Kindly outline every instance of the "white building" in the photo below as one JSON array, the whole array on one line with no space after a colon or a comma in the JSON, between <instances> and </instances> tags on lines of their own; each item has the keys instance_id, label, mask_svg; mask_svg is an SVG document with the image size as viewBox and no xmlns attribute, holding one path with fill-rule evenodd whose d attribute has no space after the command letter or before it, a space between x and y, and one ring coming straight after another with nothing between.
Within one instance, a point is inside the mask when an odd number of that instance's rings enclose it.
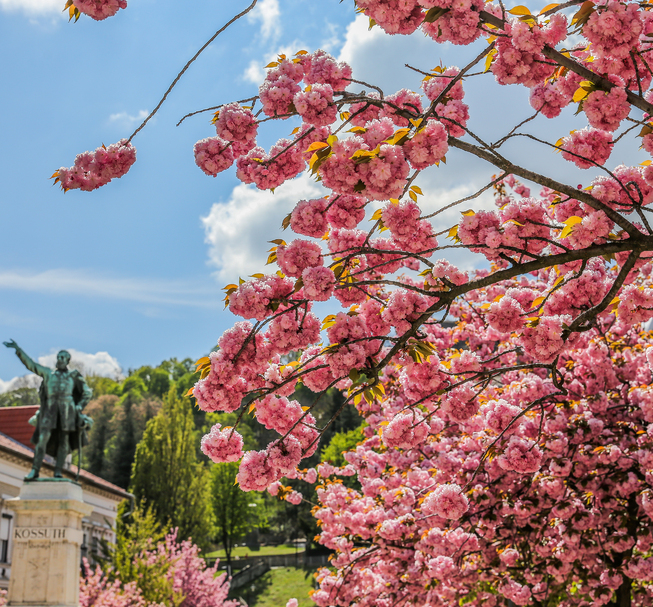
<instances>
[{"instance_id":1,"label":"white building","mask_svg":"<svg viewBox=\"0 0 653 607\"><path fill-rule=\"evenodd\" d=\"M0 407L0 589L8 589L11 566L13 513L6 505L6 500L17 497L24 478L31 468L34 452L29 442L33 429L26 421L37 411L38 407ZM84 539L82 554L90 555L99 551L101 538L110 542L116 541L114 531L118 505L122 500L132 498L131 494L117 486L82 469L78 482L82 485L84 502L92 505L94 509L91 515L83 520ZM54 467L52 458L46 456L41 471L41 477L52 477ZM69 464L63 472L66 477L74 481L78 467Z\"/></svg>"}]
</instances>

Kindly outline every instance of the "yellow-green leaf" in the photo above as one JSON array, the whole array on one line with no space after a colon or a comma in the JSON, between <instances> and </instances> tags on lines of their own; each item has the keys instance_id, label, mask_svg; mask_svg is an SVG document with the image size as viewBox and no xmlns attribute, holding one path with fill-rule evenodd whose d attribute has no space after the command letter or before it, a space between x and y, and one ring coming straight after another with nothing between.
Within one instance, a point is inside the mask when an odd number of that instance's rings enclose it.
<instances>
[{"instance_id":1,"label":"yellow-green leaf","mask_svg":"<svg viewBox=\"0 0 653 607\"><path fill-rule=\"evenodd\" d=\"M210 364L210 358L206 356L199 359L194 363L197 367L201 367L207 364Z\"/></svg>"},{"instance_id":2,"label":"yellow-green leaf","mask_svg":"<svg viewBox=\"0 0 653 607\"><path fill-rule=\"evenodd\" d=\"M581 6L579 10L576 12L571 21L571 25L575 25L582 26L588 20L592 13L595 9L595 3L591 0L586 0Z\"/></svg>"},{"instance_id":3,"label":"yellow-green leaf","mask_svg":"<svg viewBox=\"0 0 653 607\"><path fill-rule=\"evenodd\" d=\"M587 97L589 93L585 88L581 87L579 87L575 92L572 98L572 100L576 103L578 103Z\"/></svg>"},{"instance_id":4,"label":"yellow-green leaf","mask_svg":"<svg viewBox=\"0 0 653 607\"><path fill-rule=\"evenodd\" d=\"M487 55L485 61L485 65L484 72L488 72L489 71L492 64L493 60L496 55L498 51L494 47Z\"/></svg>"},{"instance_id":5,"label":"yellow-green leaf","mask_svg":"<svg viewBox=\"0 0 653 607\"><path fill-rule=\"evenodd\" d=\"M405 129L400 129L396 131L392 137L386 140L390 145L396 145L409 135L410 129L404 128Z\"/></svg>"},{"instance_id":6,"label":"yellow-green leaf","mask_svg":"<svg viewBox=\"0 0 653 607\"><path fill-rule=\"evenodd\" d=\"M544 302L546 298L544 297L537 297L532 303L531 308L534 309L539 307Z\"/></svg>"},{"instance_id":7,"label":"yellow-green leaf","mask_svg":"<svg viewBox=\"0 0 653 607\"><path fill-rule=\"evenodd\" d=\"M541 15L554 8L561 5L558 3L551 3L553 4L549 4L542 9L539 13L539 15Z\"/></svg>"},{"instance_id":8,"label":"yellow-green leaf","mask_svg":"<svg viewBox=\"0 0 653 607\"><path fill-rule=\"evenodd\" d=\"M574 226L582 222L583 218L576 216L572 216L563 222L566 227L562 231L559 237L561 239L566 238L571 232Z\"/></svg>"},{"instance_id":9,"label":"yellow-green leaf","mask_svg":"<svg viewBox=\"0 0 653 607\"><path fill-rule=\"evenodd\" d=\"M519 5L508 11L507 12L513 15L526 15L530 16L531 14L530 10L525 6L521 5Z\"/></svg>"},{"instance_id":10,"label":"yellow-green leaf","mask_svg":"<svg viewBox=\"0 0 653 607\"><path fill-rule=\"evenodd\" d=\"M310 144L306 150L307 152L309 151L313 151L324 148L329 146L329 144L324 142L315 142L311 144Z\"/></svg>"},{"instance_id":11,"label":"yellow-green leaf","mask_svg":"<svg viewBox=\"0 0 653 607\"><path fill-rule=\"evenodd\" d=\"M652 133L653 133L653 126L650 122L649 124L643 126L638 135L638 137L644 137Z\"/></svg>"}]
</instances>

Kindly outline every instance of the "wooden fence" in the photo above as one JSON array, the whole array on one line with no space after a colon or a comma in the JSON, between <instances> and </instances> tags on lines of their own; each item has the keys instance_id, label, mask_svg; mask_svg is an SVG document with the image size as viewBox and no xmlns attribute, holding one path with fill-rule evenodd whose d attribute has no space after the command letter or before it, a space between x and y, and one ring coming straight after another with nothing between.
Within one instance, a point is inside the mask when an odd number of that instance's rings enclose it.
<instances>
[{"instance_id":1,"label":"wooden fence","mask_svg":"<svg viewBox=\"0 0 653 607\"><path fill-rule=\"evenodd\" d=\"M232 591L247 585L271 569L268 564L262 561L257 561L257 562L249 564L239 571L231 578L230 585L230 591Z\"/></svg>"},{"instance_id":2,"label":"wooden fence","mask_svg":"<svg viewBox=\"0 0 653 607\"><path fill-rule=\"evenodd\" d=\"M315 568L329 565L328 554L307 554L306 551L299 551L296 553L289 554L265 555L252 555L247 557L233 558L231 562L231 567L232 571L239 571L258 562L262 562L266 564L268 568L277 567L300 567ZM225 559L221 559L218 567L222 570L227 569L227 563ZM216 558L207 558L207 564L211 565L215 562Z\"/></svg>"}]
</instances>

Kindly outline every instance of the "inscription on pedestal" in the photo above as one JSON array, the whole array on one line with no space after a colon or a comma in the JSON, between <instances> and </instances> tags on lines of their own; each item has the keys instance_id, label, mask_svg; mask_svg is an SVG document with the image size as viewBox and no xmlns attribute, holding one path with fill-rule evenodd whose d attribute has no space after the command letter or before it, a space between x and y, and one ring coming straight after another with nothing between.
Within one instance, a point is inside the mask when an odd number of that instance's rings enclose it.
<instances>
[{"instance_id":1,"label":"inscription on pedestal","mask_svg":"<svg viewBox=\"0 0 653 607\"><path fill-rule=\"evenodd\" d=\"M53 540L63 540L67 539L67 533L71 530L64 527L39 527L35 528L25 527L21 528L17 527L14 530L14 540L18 541L35 540L42 540L46 539Z\"/></svg>"},{"instance_id":2,"label":"inscription on pedestal","mask_svg":"<svg viewBox=\"0 0 653 607\"><path fill-rule=\"evenodd\" d=\"M35 541L64 542L81 545L83 541L83 531L80 529L75 529L68 527L15 527L13 535L13 540L18 543L22 543L29 542L31 546Z\"/></svg>"}]
</instances>

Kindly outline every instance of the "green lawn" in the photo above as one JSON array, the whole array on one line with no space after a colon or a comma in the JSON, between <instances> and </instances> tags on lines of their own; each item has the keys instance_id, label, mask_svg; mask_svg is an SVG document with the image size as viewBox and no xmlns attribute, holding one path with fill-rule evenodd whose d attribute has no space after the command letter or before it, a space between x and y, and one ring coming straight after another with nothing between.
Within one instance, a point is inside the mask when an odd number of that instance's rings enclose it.
<instances>
[{"instance_id":1,"label":"green lawn","mask_svg":"<svg viewBox=\"0 0 653 607\"><path fill-rule=\"evenodd\" d=\"M274 568L256 580L249 587L237 589L236 593L246 601L249 607L284 607L290 598L298 599L299 607L316 607L308 595L313 586L313 571L308 571L298 568Z\"/></svg>"},{"instance_id":2,"label":"green lawn","mask_svg":"<svg viewBox=\"0 0 653 607\"><path fill-rule=\"evenodd\" d=\"M282 554L294 554L296 550L295 546L282 545L277 546L262 546L259 551L254 551L247 547L243 546L235 548L232 552L232 557L258 556ZM225 559L225 554L223 550L219 550L205 555L208 557L217 557L221 559ZM296 549L301 552L302 550Z\"/></svg>"}]
</instances>

